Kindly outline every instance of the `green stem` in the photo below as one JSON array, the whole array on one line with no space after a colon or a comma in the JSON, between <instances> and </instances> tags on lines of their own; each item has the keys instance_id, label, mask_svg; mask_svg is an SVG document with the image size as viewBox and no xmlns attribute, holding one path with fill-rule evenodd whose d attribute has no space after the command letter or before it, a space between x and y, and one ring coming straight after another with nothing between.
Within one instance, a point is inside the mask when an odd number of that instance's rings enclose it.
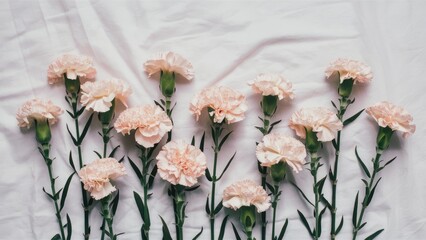
<instances>
[{"instance_id":1,"label":"green stem","mask_svg":"<svg viewBox=\"0 0 426 240\"><path fill-rule=\"evenodd\" d=\"M144 239L149 240L150 220L148 202L148 178L147 180L149 166L147 152L150 150L142 147L141 149L141 153L142 171L142 176L141 183L143 187L144 191L144 200L143 198L144 204L144 215L146 219L144 219L143 229L144 233Z\"/></svg>"},{"instance_id":2,"label":"green stem","mask_svg":"<svg viewBox=\"0 0 426 240\"><path fill-rule=\"evenodd\" d=\"M108 195L108 196L104 198L101 200L102 206L102 212L103 218L106 223L107 224L109 233L107 234L111 240L113 240L115 239L112 225L113 219L112 214L111 216L110 206L109 208L110 203L111 195ZM102 238L103 240L106 233L106 226L104 226L102 230L101 240Z\"/></svg>"},{"instance_id":3,"label":"green stem","mask_svg":"<svg viewBox=\"0 0 426 240\"><path fill-rule=\"evenodd\" d=\"M49 144L43 144L42 147L42 155L46 163L48 170L51 188L52 195L54 198L54 202L56 214L55 213L58 223L60 229L61 239L65 240L65 233L60 213L60 211L58 203L59 198L56 197L57 191L56 193L55 182L55 178L53 177L52 168L51 163L52 165L52 161L49 157L49 154L50 148Z\"/></svg>"},{"instance_id":4,"label":"green stem","mask_svg":"<svg viewBox=\"0 0 426 240\"><path fill-rule=\"evenodd\" d=\"M173 122L172 118L171 114L172 116L171 105L171 98L169 97L165 97L165 103L166 113L168 116L172 121ZM172 137L172 131L171 129L168 133L167 141L166 141L167 143L171 141Z\"/></svg>"},{"instance_id":5,"label":"green stem","mask_svg":"<svg viewBox=\"0 0 426 240\"><path fill-rule=\"evenodd\" d=\"M103 146L103 158L106 158L107 156L107 146L110 139L109 134L109 124L102 124L102 130Z\"/></svg>"},{"instance_id":6,"label":"green stem","mask_svg":"<svg viewBox=\"0 0 426 240\"><path fill-rule=\"evenodd\" d=\"M175 219L177 219L176 224L176 234L177 240L183 240L183 228L185 216L185 211L184 213L185 205L185 191L183 186L177 185L172 185L171 187L174 194L173 199L173 201L176 207L175 215Z\"/></svg>"},{"instance_id":7,"label":"green stem","mask_svg":"<svg viewBox=\"0 0 426 240\"><path fill-rule=\"evenodd\" d=\"M266 211L265 211L261 213L261 238L262 240L266 240L266 229L267 225L266 216ZM266 184L267 168L265 167L260 166L260 162L258 162L258 166L260 171L261 177L261 182L262 188L266 191L267 191ZM263 127L263 134L264 136L268 134L270 126L270 119L268 116L264 115L263 122L264 126Z\"/></svg>"},{"instance_id":8,"label":"green stem","mask_svg":"<svg viewBox=\"0 0 426 240\"><path fill-rule=\"evenodd\" d=\"M84 238L85 240L89 240L90 233L89 218L89 209L87 192L85 191L83 183L81 181L81 188L83 201L84 217ZM77 105L78 101L78 93L72 93L71 96L71 106L73 111L75 127L76 134L76 138L79 142L80 140L80 134L79 125ZM81 146L81 141L77 146L79 161L79 169L83 168L83 160Z\"/></svg>"},{"instance_id":9,"label":"green stem","mask_svg":"<svg viewBox=\"0 0 426 240\"><path fill-rule=\"evenodd\" d=\"M274 186L273 200L272 203L273 213L272 230L272 238L270 239L275 239L275 232L276 218L276 214L277 206L279 198L279 186L280 185L276 184Z\"/></svg>"},{"instance_id":10,"label":"green stem","mask_svg":"<svg viewBox=\"0 0 426 240\"><path fill-rule=\"evenodd\" d=\"M376 151L376 156L373 163L374 163L374 168L367 188L366 189L365 195L362 202L362 208L358 219L356 225L353 230L353 238L351 239L355 240L360 229L359 229L362 223L363 218L365 211L368 206L367 202L370 197L371 192L374 182L376 176L378 172L378 168L381 155L380 151Z\"/></svg>"},{"instance_id":11,"label":"green stem","mask_svg":"<svg viewBox=\"0 0 426 240\"><path fill-rule=\"evenodd\" d=\"M320 235L319 230L320 223L319 214L319 205L320 199L318 186L317 173L319 166L319 159L316 152L311 152L311 164L310 162L311 168L311 174L313 175L314 179L314 183L313 187L315 198L314 208L315 216L315 232L314 236L313 236L315 240L318 240Z\"/></svg>"},{"instance_id":12,"label":"green stem","mask_svg":"<svg viewBox=\"0 0 426 240\"><path fill-rule=\"evenodd\" d=\"M215 208L215 193L217 178L216 174L217 170L217 163L219 152L219 139L222 129L220 124L215 124L214 122L213 130L214 128L214 133L212 132L213 139L214 141L214 156L212 181L212 185L210 211L210 222L211 240L215 239L214 235L215 225L215 216L216 214L214 210Z\"/></svg>"}]
</instances>

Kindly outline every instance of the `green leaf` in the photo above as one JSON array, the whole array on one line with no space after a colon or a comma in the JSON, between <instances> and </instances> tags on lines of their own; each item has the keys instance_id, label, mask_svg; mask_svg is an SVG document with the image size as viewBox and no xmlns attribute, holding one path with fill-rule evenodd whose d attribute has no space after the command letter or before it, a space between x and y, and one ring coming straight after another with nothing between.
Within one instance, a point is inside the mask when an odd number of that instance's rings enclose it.
<instances>
[{"instance_id":1,"label":"green leaf","mask_svg":"<svg viewBox=\"0 0 426 240\"><path fill-rule=\"evenodd\" d=\"M319 194L321 194L323 189L324 184L326 179L326 176L323 178L318 182L317 181L317 186Z\"/></svg>"},{"instance_id":2,"label":"green leaf","mask_svg":"<svg viewBox=\"0 0 426 240\"><path fill-rule=\"evenodd\" d=\"M394 161L397 157L395 157L390 160L388 162L378 169L378 173L379 172L383 169L388 165Z\"/></svg>"},{"instance_id":3,"label":"green leaf","mask_svg":"<svg viewBox=\"0 0 426 240\"><path fill-rule=\"evenodd\" d=\"M313 236L313 232L312 232L308 222L303 214L303 213L298 210L297 211L301 220L305 227L308 231L311 236Z\"/></svg>"},{"instance_id":4,"label":"green leaf","mask_svg":"<svg viewBox=\"0 0 426 240\"><path fill-rule=\"evenodd\" d=\"M307 197L304 193L296 184L291 181L289 181L291 185L292 185L298 189L298 190L306 201L312 206L314 207L314 205Z\"/></svg>"},{"instance_id":5,"label":"green leaf","mask_svg":"<svg viewBox=\"0 0 426 240\"><path fill-rule=\"evenodd\" d=\"M119 145L115 147L111 152L108 157L111 158L113 158L115 153L120 146L121 145Z\"/></svg>"},{"instance_id":6,"label":"green leaf","mask_svg":"<svg viewBox=\"0 0 426 240\"><path fill-rule=\"evenodd\" d=\"M336 105L332 100L331 103L336 110L338 110L337 106Z\"/></svg>"},{"instance_id":7,"label":"green leaf","mask_svg":"<svg viewBox=\"0 0 426 240\"><path fill-rule=\"evenodd\" d=\"M233 230L233 231L236 238L235 240L241 240L241 239L240 235L239 235L237 230L234 224L232 223L231 222Z\"/></svg>"},{"instance_id":8,"label":"green leaf","mask_svg":"<svg viewBox=\"0 0 426 240\"><path fill-rule=\"evenodd\" d=\"M200 143L199 148L201 151L204 151L204 147L205 137L205 132L203 132L203 135L202 135Z\"/></svg>"},{"instance_id":9,"label":"green leaf","mask_svg":"<svg viewBox=\"0 0 426 240\"><path fill-rule=\"evenodd\" d=\"M78 143L81 144L84 138L87 133L92 121L94 113L92 113L88 119L82 132L79 139L78 138Z\"/></svg>"},{"instance_id":10,"label":"green leaf","mask_svg":"<svg viewBox=\"0 0 426 240\"><path fill-rule=\"evenodd\" d=\"M319 219L318 230L317 229L318 233L318 237L320 237L322 232L321 225L322 221L322 217L324 213L327 208L325 206L322 211L321 211L319 215Z\"/></svg>"},{"instance_id":11,"label":"green leaf","mask_svg":"<svg viewBox=\"0 0 426 240\"><path fill-rule=\"evenodd\" d=\"M322 193L320 196L321 203L322 201L331 212L332 210L332 206L329 202L324 196Z\"/></svg>"},{"instance_id":12,"label":"green leaf","mask_svg":"<svg viewBox=\"0 0 426 240\"><path fill-rule=\"evenodd\" d=\"M378 180L370 192L368 196L367 203L366 201L366 205L367 207L370 203L372 199L375 192L376 188L378 184L382 178L379 178Z\"/></svg>"},{"instance_id":13,"label":"green leaf","mask_svg":"<svg viewBox=\"0 0 426 240\"><path fill-rule=\"evenodd\" d=\"M70 151L69 158L69 163L70 165L74 171L75 172L77 172L74 164L72 155L72 151Z\"/></svg>"},{"instance_id":14,"label":"green leaf","mask_svg":"<svg viewBox=\"0 0 426 240\"><path fill-rule=\"evenodd\" d=\"M343 124L345 126L351 123L357 119L365 109L363 109L361 110L349 118L344 121Z\"/></svg>"},{"instance_id":15,"label":"green leaf","mask_svg":"<svg viewBox=\"0 0 426 240\"><path fill-rule=\"evenodd\" d=\"M67 195L70 183L71 183L72 178L75 173L75 172L71 174L68 178L64 186L62 193L60 204L60 208L59 212L60 211L63 209Z\"/></svg>"},{"instance_id":16,"label":"green leaf","mask_svg":"<svg viewBox=\"0 0 426 240\"><path fill-rule=\"evenodd\" d=\"M117 194L116 195L110 204L112 215L113 217L115 214L118 206L119 200L119 190L117 190Z\"/></svg>"},{"instance_id":17,"label":"green leaf","mask_svg":"<svg viewBox=\"0 0 426 240\"><path fill-rule=\"evenodd\" d=\"M165 108L159 103L155 100L154 99L154 103L158 106L164 111L165 111ZM161 101L163 101L162 99Z\"/></svg>"},{"instance_id":18,"label":"green leaf","mask_svg":"<svg viewBox=\"0 0 426 240\"><path fill-rule=\"evenodd\" d=\"M220 151L223 145L226 141L230 135L233 131L231 131L223 137L220 143L218 148L219 150Z\"/></svg>"},{"instance_id":19,"label":"green leaf","mask_svg":"<svg viewBox=\"0 0 426 240\"><path fill-rule=\"evenodd\" d=\"M132 168L138 177L140 181L142 178L142 174L139 169L138 166L134 163L130 157L127 157L129 161Z\"/></svg>"},{"instance_id":20,"label":"green leaf","mask_svg":"<svg viewBox=\"0 0 426 240\"><path fill-rule=\"evenodd\" d=\"M51 240L61 240L61 238L59 234L57 234L53 237L52 238Z\"/></svg>"},{"instance_id":21,"label":"green leaf","mask_svg":"<svg viewBox=\"0 0 426 240\"><path fill-rule=\"evenodd\" d=\"M283 120L279 120L271 124L269 129L268 133L270 133L274 127L282 121Z\"/></svg>"},{"instance_id":22,"label":"green leaf","mask_svg":"<svg viewBox=\"0 0 426 240\"><path fill-rule=\"evenodd\" d=\"M357 216L358 210L357 212L358 204L359 191L358 190L355 200L353 212L352 221L354 228L358 227L356 226L357 224Z\"/></svg>"},{"instance_id":23,"label":"green leaf","mask_svg":"<svg viewBox=\"0 0 426 240\"><path fill-rule=\"evenodd\" d=\"M275 189L273 185L272 185L267 182L265 182L265 184L271 193L275 193Z\"/></svg>"},{"instance_id":24,"label":"green leaf","mask_svg":"<svg viewBox=\"0 0 426 240\"><path fill-rule=\"evenodd\" d=\"M81 109L77 112L76 116L78 117L84 112L85 108L85 106L81 107Z\"/></svg>"},{"instance_id":25,"label":"green leaf","mask_svg":"<svg viewBox=\"0 0 426 240\"><path fill-rule=\"evenodd\" d=\"M332 144L335 150L339 149L338 148L335 138L334 140L333 138L332 143Z\"/></svg>"},{"instance_id":26,"label":"green leaf","mask_svg":"<svg viewBox=\"0 0 426 240\"><path fill-rule=\"evenodd\" d=\"M186 188L185 191L190 192L195 190L199 188L201 186L199 185L194 185L196 186Z\"/></svg>"},{"instance_id":27,"label":"green leaf","mask_svg":"<svg viewBox=\"0 0 426 240\"><path fill-rule=\"evenodd\" d=\"M212 178L208 168L207 167L205 171L205 175L207 179L207 180L211 182L212 180Z\"/></svg>"},{"instance_id":28,"label":"green leaf","mask_svg":"<svg viewBox=\"0 0 426 240\"><path fill-rule=\"evenodd\" d=\"M263 127L261 127L255 126L255 128L259 130L262 134L265 134L265 129L264 131Z\"/></svg>"},{"instance_id":29,"label":"green leaf","mask_svg":"<svg viewBox=\"0 0 426 240\"><path fill-rule=\"evenodd\" d=\"M215 207L214 211L213 211L215 215L218 214L223 207L223 200L221 200L219 204Z\"/></svg>"},{"instance_id":30,"label":"green leaf","mask_svg":"<svg viewBox=\"0 0 426 240\"><path fill-rule=\"evenodd\" d=\"M220 231L218 239L221 240L225 237L224 236L226 228L227 221L229 216L227 216L229 215L225 216L222 222L220 229Z\"/></svg>"},{"instance_id":31,"label":"green leaf","mask_svg":"<svg viewBox=\"0 0 426 240\"><path fill-rule=\"evenodd\" d=\"M193 136L191 141L191 145L194 146L195 146L195 136Z\"/></svg>"},{"instance_id":32,"label":"green leaf","mask_svg":"<svg viewBox=\"0 0 426 240\"><path fill-rule=\"evenodd\" d=\"M71 117L72 118L74 119L75 117L74 116L70 111L66 110L66 111Z\"/></svg>"},{"instance_id":33,"label":"green leaf","mask_svg":"<svg viewBox=\"0 0 426 240\"><path fill-rule=\"evenodd\" d=\"M133 192L134 198L139 211L143 221L145 222L146 220L144 214L144 209L145 207L142 199L138 193L134 191Z\"/></svg>"},{"instance_id":34,"label":"green leaf","mask_svg":"<svg viewBox=\"0 0 426 240\"><path fill-rule=\"evenodd\" d=\"M69 216L67 213L67 240L71 240L72 232L72 224Z\"/></svg>"},{"instance_id":35,"label":"green leaf","mask_svg":"<svg viewBox=\"0 0 426 240\"><path fill-rule=\"evenodd\" d=\"M53 200L55 200L53 195L52 195L47 192L46 191L44 187L41 189Z\"/></svg>"},{"instance_id":36,"label":"green leaf","mask_svg":"<svg viewBox=\"0 0 426 240\"><path fill-rule=\"evenodd\" d=\"M335 235L337 235L341 230L343 226L344 220L343 216L342 216L341 220L335 232Z\"/></svg>"},{"instance_id":37,"label":"green leaf","mask_svg":"<svg viewBox=\"0 0 426 240\"><path fill-rule=\"evenodd\" d=\"M377 231L372 234L365 239L366 240L372 240L377 237L380 233L384 231L384 229L381 229Z\"/></svg>"},{"instance_id":38,"label":"green leaf","mask_svg":"<svg viewBox=\"0 0 426 240\"><path fill-rule=\"evenodd\" d=\"M200 231L192 240L195 240L199 238L203 232L203 226Z\"/></svg>"},{"instance_id":39,"label":"green leaf","mask_svg":"<svg viewBox=\"0 0 426 240\"><path fill-rule=\"evenodd\" d=\"M232 162L236 154L236 152L235 152L228 162L227 164L220 175L217 179L218 180L220 180L228 168Z\"/></svg>"},{"instance_id":40,"label":"green leaf","mask_svg":"<svg viewBox=\"0 0 426 240\"><path fill-rule=\"evenodd\" d=\"M369 178L371 177L370 173L368 169L361 159L357 151L357 147L355 147L355 151L356 157L364 172Z\"/></svg>"},{"instance_id":41,"label":"green leaf","mask_svg":"<svg viewBox=\"0 0 426 240\"><path fill-rule=\"evenodd\" d=\"M160 215L160 218L162 222L162 228L163 236L162 240L173 240L170 234L169 228L168 227L163 218Z\"/></svg>"},{"instance_id":42,"label":"green leaf","mask_svg":"<svg viewBox=\"0 0 426 240\"><path fill-rule=\"evenodd\" d=\"M209 201L209 197L207 197L205 206L205 210L208 215L210 215L211 211L210 212Z\"/></svg>"},{"instance_id":43,"label":"green leaf","mask_svg":"<svg viewBox=\"0 0 426 240\"><path fill-rule=\"evenodd\" d=\"M151 171L148 181L148 189L151 189L153 186L154 180L157 173L158 168L157 165L154 165Z\"/></svg>"},{"instance_id":44,"label":"green leaf","mask_svg":"<svg viewBox=\"0 0 426 240\"><path fill-rule=\"evenodd\" d=\"M283 226L277 239L278 240L282 240L285 234L288 224L288 218L287 218Z\"/></svg>"},{"instance_id":45,"label":"green leaf","mask_svg":"<svg viewBox=\"0 0 426 240\"><path fill-rule=\"evenodd\" d=\"M78 142L71 132L69 128L68 124L66 124L66 127L69 134L75 146L78 146Z\"/></svg>"},{"instance_id":46,"label":"green leaf","mask_svg":"<svg viewBox=\"0 0 426 240\"><path fill-rule=\"evenodd\" d=\"M102 158L104 158L102 156L99 152L95 151L94 152L97 156L97 157L101 159Z\"/></svg>"}]
</instances>

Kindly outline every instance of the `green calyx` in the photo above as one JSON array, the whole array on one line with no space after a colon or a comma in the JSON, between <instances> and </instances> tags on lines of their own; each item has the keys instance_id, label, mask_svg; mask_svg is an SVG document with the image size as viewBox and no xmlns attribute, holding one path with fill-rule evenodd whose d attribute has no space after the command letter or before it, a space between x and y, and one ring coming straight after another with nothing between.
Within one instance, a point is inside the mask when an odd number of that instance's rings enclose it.
<instances>
[{"instance_id":1,"label":"green calyx","mask_svg":"<svg viewBox=\"0 0 426 240\"><path fill-rule=\"evenodd\" d=\"M270 95L266 96L263 96L262 99L262 107L264 115L267 116L272 117L276 111L278 102L278 96Z\"/></svg>"},{"instance_id":2,"label":"green calyx","mask_svg":"<svg viewBox=\"0 0 426 240\"><path fill-rule=\"evenodd\" d=\"M380 126L377 138L377 148L381 150L385 150L389 147L393 133L394 132L391 128L387 127L384 128Z\"/></svg>"},{"instance_id":3,"label":"green calyx","mask_svg":"<svg viewBox=\"0 0 426 240\"><path fill-rule=\"evenodd\" d=\"M348 98L350 95L351 94L354 82L354 81L351 77L350 79L346 79L341 83L339 85L338 89L338 93L341 97L346 98Z\"/></svg>"},{"instance_id":4,"label":"green calyx","mask_svg":"<svg viewBox=\"0 0 426 240\"><path fill-rule=\"evenodd\" d=\"M51 134L50 127L48 121L49 120L43 120L39 121L35 120L36 135L36 139L41 145L45 145L49 143L51 139Z\"/></svg>"},{"instance_id":5,"label":"green calyx","mask_svg":"<svg viewBox=\"0 0 426 240\"><path fill-rule=\"evenodd\" d=\"M277 183L281 182L285 177L286 173L286 164L282 161L279 162L279 163L272 165L270 171L271 169L271 176L274 182Z\"/></svg>"},{"instance_id":6,"label":"green calyx","mask_svg":"<svg viewBox=\"0 0 426 240\"><path fill-rule=\"evenodd\" d=\"M67 93L71 93L71 94L75 93L79 93L80 89L80 81L78 75L76 79L68 79L65 73L64 76L65 85Z\"/></svg>"},{"instance_id":7,"label":"green calyx","mask_svg":"<svg viewBox=\"0 0 426 240\"><path fill-rule=\"evenodd\" d=\"M321 145L321 144L318 140L316 133L311 130L309 130L305 129L306 133L306 144L305 142L306 147L310 153L317 152L319 149Z\"/></svg>"},{"instance_id":8,"label":"green calyx","mask_svg":"<svg viewBox=\"0 0 426 240\"><path fill-rule=\"evenodd\" d=\"M169 72L161 71L160 83L160 87L162 94L166 97L172 97L172 96L175 91L175 73L173 72Z\"/></svg>"},{"instance_id":9,"label":"green calyx","mask_svg":"<svg viewBox=\"0 0 426 240\"><path fill-rule=\"evenodd\" d=\"M240 221L243 227L245 233L246 232L252 232L253 228L255 225L256 216L255 213L255 207L253 206L244 206L240 208Z\"/></svg>"},{"instance_id":10,"label":"green calyx","mask_svg":"<svg viewBox=\"0 0 426 240\"><path fill-rule=\"evenodd\" d=\"M106 112L100 112L98 116L101 123L105 125L109 125L111 121L114 116L115 108L115 97L111 102L112 105L111 105L110 109Z\"/></svg>"}]
</instances>

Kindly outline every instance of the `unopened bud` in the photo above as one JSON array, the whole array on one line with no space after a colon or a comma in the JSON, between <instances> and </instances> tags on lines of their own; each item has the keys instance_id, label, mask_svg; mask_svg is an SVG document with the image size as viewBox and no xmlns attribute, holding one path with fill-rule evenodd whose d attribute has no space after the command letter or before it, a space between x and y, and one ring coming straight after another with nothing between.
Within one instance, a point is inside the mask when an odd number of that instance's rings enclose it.
<instances>
[{"instance_id":1,"label":"unopened bud","mask_svg":"<svg viewBox=\"0 0 426 240\"><path fill-rule=\"evenodd\" d=\"M169 72L161 71L160 84L160 88L162 92L162 94L166 97L172 97L173 94L175 90L175 73L173 72Z\"/></svg>"},{"instance_id":2,"label":"unopened bud","mask_svg":"<svg viewBox=\"0 0 426 240\"><path fill-rule=\"evenodd\" d=\"M35 123L36 133L36 140L42 145L48 144L50 142L51 138L51 134L50 127L48 121L49 120L41 120L37 121L36 119Z\"/></svg>"}]
</instances>

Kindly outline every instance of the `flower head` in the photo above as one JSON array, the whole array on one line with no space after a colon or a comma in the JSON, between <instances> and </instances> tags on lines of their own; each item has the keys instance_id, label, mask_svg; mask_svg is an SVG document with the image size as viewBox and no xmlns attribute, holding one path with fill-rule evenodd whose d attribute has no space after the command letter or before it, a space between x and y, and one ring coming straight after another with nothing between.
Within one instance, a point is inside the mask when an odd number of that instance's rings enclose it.
<instances>
[{"instance_id":1,"label":"flower head","mask_svg":"<svg viewBox=\"0 0 426 240\"><path fill-rule=\"evenodd\" d=\"M215 123L222 123L225 119L228 124L238 122L244 119L244 114L247 109L247 106L245 102L245 96L238 92L230 88L222 86L214 86L205 89L200 92L195 96L190 105L190 109L191 113L195 116L197 121L198 121L201 112L204 108L208 108L209 114L212 118Z\"/></svg>"},{"instance_id":2,"label":"flower head","mask_svg":"<svg viewBox=\"0 0 426 240\"><path fill-rule=\"evenodd\" d=\"M173 126L171 121L167 114L158 106L153 104L151 105L146 105L127 109L120 114L118 118L114 124L114 128L120 133L124 134L130 134L130 131L136 130L135 137L137 143L146 148L152 147L161 140L164 135L171 130Z\"/></svg>"},{"instance_id":3,"label":"flower head","mask_svg":"<svg viewBox=\"0 0 426 240\"><path fill-rule=\"evenodd\" d=\"M303 164L305 164L306 152L304 144L294 138L279 134L271 133L272 134L265 135L262 140L257 146L256 151L256 155L258 159L262 166L270 167L282 161L286 163L293 168L293 170L297 173L302 170Z\"/></svg>"},{"instance_id":4,"label":"flower head","mask_svg":"<svg viewBox=\"0 0 426 240\"><path fill-rule=\"evenodd\" d=\"M319 141L324 142L330 141L334 139L337 132L343 128L343 124L337 117L335 113L328 109L323 107L318 107L314 108L304 108L292 114L289 124L289 127L295 130L296 134L300 137L304 139L306 138L306 131L311 131L315 132L317 137Z\"/></svg>"},{"instance_id":5,"label":"flower head","mask_svg":"<svg viewBox=\"0 0 426 240\"><path fill-rule=\"evenodd\" d=\"M164 145L162 149L157 156L158 163L157 161L158 172L161 178L169 182L174 185L180 185L190 187L198 183L197 178L204 175L206 167L206 157L200 149L186 143L182 140L175 140L177 141L172 141Z\"/></svg>"},{"instance_id":6,"label":"flower head","mask_svg":"<svg viewBox=\"0 0 426 240\"><path fill-rule=\"evenodd\" d=\"M366 109L367 114L374 118L377 122L379 126L384 128L387 127L391 128L394 131L399 131L403 133L403 137L405 138L414 133L417 127L412 123L413 118L404 108L395 105L386 101L381 102L377 103L370 107Z\"/></svg>"},{"instance_id":7,"label":"flower head","mask_svg":"<svg viewBox=\"0 0 426 240\"><path fill-rule=\"evenodd\" d=\"M122 176L126 175L126 171L123 164L118 162L115 158L104 158L102 159L98 159L88 164L79 171L78 174L81 181L84 185L84 189L88 191L95 200L99 200L107 196L117 189L112 185L110 181Z\"/></svg>"},{"instance_id":8,"label":"flower head","mask_svg":"<svg viewBox=\"0 0 426 240\"><path fill-rule=\"evenodd\" d=\"M257 212L263 212L267 210L271 205L270 198L264 189L251 180L242 180L231 185L226 188L223 193L223 206L231 209L236 210L244 206L249 206L253 205L257 208Z\"/></svg>"},{"instance_id":9,"label":"flower head","mask_svg":"<svg viewBox=\"0 0 426 240\"><path fill-rule=\"evenodd\" d=\"M338 58L335 62L332 62L325 72L327 79L335 73L339 73L340 79L340 84L345 80L349 79L353 79L354 83L358 82L360 83L364 83L368 82L372 79L373 75L370 67L358 61L347 59L342 59Z\"/></svg>"},{"instance_id":10,"label":"flower head","mask_svg":"<svg viewBox=\"0 0 426 240\"><path fill-rule=\"evenodd\" d=\"M122 80L114 79L101 81L93 82L87 82L81 85L82 93L81 100L81 104L87 108L85 109L91 109L96 112L105 112L109 111L113 100L116 99L122 102L126 106L127 106L126 102L127 98L132 92L130 86Z\"/></svg>"},{"instance_id":11,"label":"flower head","mask_svg":"<svg viewBox=\"0 0 426 240\"><path fill-rule=\"evenodd\" d=\"M192 65L189 61L178 54L168 51L170 52L165 52L159 53L152 59L145 62L144 65L145 70L150 78L154 74L158 73L162 71L165 72L178 74L188 80L192 80L194 76L194 70Z\"/></svg>"},{"instance_id":12,"label":"flower head","mask_svg":"<svg viewBox=\"0 0 426 240\"><path fill-rule=\"evenodd\" d=\"M96 74L96 70L93 65L93 61L92 58L86 56L71 54L64 54L49 65L48 70L48 80L49 84L54 84L63 79L63 75L66 74L67 79L75 80L78 76L80 80L90 80L94 78Z\"/></svg>"},{"instance_id":13,"label":"flower head","mask_svg":"<svg viewBox=\"0 0 426 240\"><path fill-rule=\"evenodd\" d=\"M276 74L259 74L255 80L248 83L252 88L252 90L256 93L262 94L264 97L269 95L274 96L278 96L278 100L287 99L293 99L294 95L292 87L292 83L286 81L282 75Z\"/></svg>"},{"instance_id":14,"label":"flower head","mask_svg":"<svg viewBox=\"0 0 426 240\"><path fill-rule=\"evenodd\" d=\"M58 121L58 117L64 112L60 107L53 104L52 101L39 99L36 98L28 101L23 104L18 110L16 117L19 127L23 127L30 128L34 120L37 121L44 121L48 120L50 125L54 124Z\"/></svg>"}]
</instances>

